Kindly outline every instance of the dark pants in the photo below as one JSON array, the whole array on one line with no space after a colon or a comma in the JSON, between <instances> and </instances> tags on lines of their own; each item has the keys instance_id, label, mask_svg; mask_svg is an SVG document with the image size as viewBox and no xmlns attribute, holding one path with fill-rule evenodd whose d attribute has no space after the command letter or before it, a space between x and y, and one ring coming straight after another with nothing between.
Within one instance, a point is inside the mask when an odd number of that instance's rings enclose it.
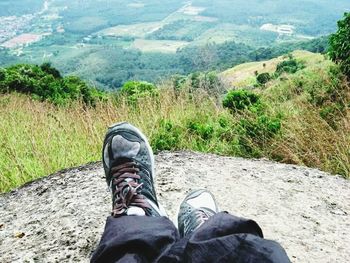
<instances>
[{"instance_id":1,"label":"dark pants","mask_svg":"<svg viewBox=\"0 0 350 263\"><path fill-rule=\"evenodd\" d=\"M250 262L248 263L257 262L261 263L266 262L274 262L279 263L290 262L283 248L276 242L264 239L262 231L255 221L239 218L222 212L213 216L198 229L188 237L180 239L178 231L172 222L168 219L164 217L130 216L123 216L119 218L108 217L103 235L99 245L92 257L91 263L128 262Z\"/></svg>"}]
</instances>

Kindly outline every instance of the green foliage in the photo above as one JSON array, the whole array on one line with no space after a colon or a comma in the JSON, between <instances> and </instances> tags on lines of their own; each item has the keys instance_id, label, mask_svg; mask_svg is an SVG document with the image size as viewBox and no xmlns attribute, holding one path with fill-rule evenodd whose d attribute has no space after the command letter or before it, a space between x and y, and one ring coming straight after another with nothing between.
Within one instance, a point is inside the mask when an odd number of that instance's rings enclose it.
<instances>
[{"instance_id":1,"label":"green foliage","mask_svg":"<svg viewBox=\"0 0 350 263\"><path fill-rule=\"evenodd\" d=\"M214 125L210 123L204 123L192 121L190 121L187 126L190 131L200 136L201 139L206 140L211 139L211 138L214 134Z\"/></svg>"},{"instance_id":2,"label":"green foliage","mask_svg":"<svg viewBox=\"0 0 350 263\"><path fill-rule=\"evenodd\" d=\"M225 90L223 82L222 82L217 74L218 73L211 71L213 72L204 72L206 73L199 72L193 73L189 76L190 90L192 92L198 89L200 89L205 90L208 94L216 96L217 95L222 94Z\"/></svg>"},{"instance_id":3,"label":"green foliage","mask_svg":"<svg viewBox=\"0 0 350 263\"><path fill-rule=\"evenodd\" d=\"M59 71L55 68L51 66L51 63L44 63L39 67L43 70L42 71L46 72L46 73L51 75L55 78L60 78L62 77Z\"/></svg>"},{"instance_id":4,"label":"green foliage","mask_svg":"<svg viewBox=\"0 0 350 263\"><path fill-rule=\"evenodd\" d=\"M54 35L46 37L41 41L26 48L24 55L21 57L14 57L4 50L0 50L0 66L12 64L25 61L41 61L45 51L54 55L49 59L55 67L59 68L62 73L67 74L74 74L79 76L86 80L94 81L101 87L108 89L119 89L126 81L133 80L141 80L152 82L169 77L176 74L185 75L200 71L220 71L248 61L257 61L270 59L289 52L296 49L304 49L314 51L318 51L310 46L315 44L310 44L313 40L306 42L284 45L286 44L277 44L273 45L268 48L256 48L232 41L219 44L212 43L202 46L189 45L179 50L176 53L142 52L130 48L126 50L120 40L115 39L93 39L93 41L101 41L94 45L87 46L82 49L73 49L66 47L80 41L81 37L72 33L67 32L61 35ZM102 66L98 63L91 63L91 59L92 60L105 61ZM131 41L126 47L132 43Z\"/></svg>"},{"instance_id":5,"label":"green foliage","mask_svg":"<svg viewBox=\"0 0 350 263\"><path fill-rule=\"evenodd\" d=\"M260 107L260 97L255 93L251 91L243 89L238 89L240 90L232 90L228 92L228 93L223 100L223 106L233 111L237 111L242 110L249 109L253 107L256 108Z\"/></svg>"},{"instance_id":6,"label":"green foliage","mask_svg":"<svg viewBox=\"0 0 350 263\"><path fill-rule=\"evenodd\" d=\"M261 85L263 85L270 81L272 79L271 75L267 72L259 74L258 74L256 78L258 83Z\"/></svg>"},{"instance_id":7,"label":"green foliage","mask_svg":"<svg viewBox=\"0 0 350 263\"><path fill-rule=\"evenodd\" d=\"M6 77L6 70L2 68L0 68L0 81L4 81Z\"/></svg>"},{"instance_id":8,"label":"green foliage","mask_svg":"<svg viewBox=\"0 0 350 263\"><path fill-rule=\"evenodd\" d=\"M337 129L336 123L339 118L344 111L345 107L342 103L332 103L330 104L325 106L320 109L320 115L333 129Z\"/></svg>"},{"instance_id":9,"label":"green foliage","mask_svg":"<svg viewBox=\"0 0 350 263\"><path fill-rule=\"evenodd\" d=\"M156 133L152 139L151 143L152 147L156 152L164 150L173 150L177 149L180 143L181 135L181 129L175 125L169 120L166 120L162 119L159 123L159 127L156 131Z\"/></svg>"},{"instance_id":10,"label":"green foliage","mask_svg":"<svg viewBox=\"0 0 350 263\"><path fill-rule=\"evenodd\" d=\"M328 43L329 39L327 35L322 37L316 38L312 40L304 41L300 41L284 43L275 44L271 46L267 47L262 47L257 49L250 54L250 57L256 61L271 59L295 50L305 50L316 53L325 53L328 48Z\"/></svg>"},{"instance_id":11,"label":"green foliage","mask_svg":"<svg viewBox=\"0 0 350 263\"><path fill-rule=\"evenodd\" d=\"M287 81L277 80L264 89L230 91L224 99L225 108L213 102L213 98L202 93L186 93L191 81L189 77L185 78L179 76L174 85L179 92L176 97L172 88L159 90L161 94L156 101L151 97L144 101L142 110L137 110L124 104L112 103L99 103L97 107L87 107L78 103L73 103L68 107L45 107L49 105L16 94L7 94L0 96L0 133L2 145L0 149L0 170L4 171L0 176L0 191L6 191L25 182L64 168L100 159L101 139L104 135L106 126L116 121L127 120L139 127L150 137L152 146L156 151L183 149L229 155L248 157L263 157L290 163L312 166L348 177L350 173L349 158L349 124L350 90L339 67L326 60L315 59L316 63L312 66L309 62L303 71L286 77ZM7 92L10 82L13 87L20 87L24 91L36 88L38 83L44 82L47 90L51 93L57 87L49 85L60 80L38 67L32 67L21 65L11 69L0 69L1 78L0 85L6 82L6 87L0 89ZM78 91L84 92L84 83L76 77L64 77L60 81L72 97L81 98ZM199 77L201 73L194 78L194 84ZM134 95L133 88L127 91Z\"/></svg>"},{"instance_id":12,"label":"green foliage","mask_svg":"<svg viewBox=\"0 0 350 263\"><path fill-rule=\"evenodd\" d=\"M276 115L270 113L267 109L267 105L262 100L261 96L258 95L251 91L245 90L231 90L223 100L223 106L231 110L231 112L239 116L239 123L234 128L238 136L237 146L239 147L239 153L244 156L259 157L261 151L269 141L277 135L281 129L282 116L280 114Z\"/></svg>"},{"instance_id":13,"label":"green foliage","mask_svg":"<svg viewBox=\"0 0 350 263\"><path fill-rule=\"evenodd\" d=\"M338 21L338 28L337 32L331 35L330 40L330 44L329 53L330 57L335 63L339 64L342 71L350 80L350 13L345 13L343 19Z\"/></svg>"},{"instance_id":14,"label":"green foliage","mask_svg":"<svg viewBox=\"0 0 350 263\"><path fill-rule=\"evenodd\" d=\"M87 86L87 84L79 78L71 76L63 78L58 70L52 67L47 63L40 66L35 65L21 64L15 65L1 70L2 73L0 77L0 92L10 92L14 91L31 95L35 98L42 100L47 100L55 104L59 104L60 105L65 104L73 100L83 100L86 104L93 105L99 100L104 97L104 93L94 88Z\"/></svg>"},{"instance_id":15,"label":"green foliage","mask_svg":"<svg viewBox=\"0 0 350 263\"><path fill-rule=\"evenodd\" d=\"M154 84L142 81L127 81L123 86L120 91L121 93L127 97L128 102L132 104L136 104L140 99L147 97L155 97L158 95L158 91L155 85Z\"/></svg>"},{"instance_id":16,"label":"green foliage","mask_svg":"<svg viewBox=\"0 0 350 263\"><path fill-rule=\"evenodd\" d=\"M290 56L288 60L285 60L277 64L276 72L275 72L277 76L281 75L283 73L288 73L293 74L297 72L299 70L304 68L305 67L303 63L296 60L291 57Z\"/></svg>"}]
</instances>

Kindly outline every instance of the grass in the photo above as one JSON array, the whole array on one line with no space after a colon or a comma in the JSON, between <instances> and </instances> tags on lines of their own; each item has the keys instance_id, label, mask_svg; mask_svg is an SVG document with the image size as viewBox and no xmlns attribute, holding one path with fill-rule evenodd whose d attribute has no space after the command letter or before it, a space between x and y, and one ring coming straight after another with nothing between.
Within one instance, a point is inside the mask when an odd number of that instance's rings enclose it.
<instances>
[{"instance_id":1,"label":"grass","mask_svg":"<svg viewBox=\"0 0 350 263\"><path fill-rule=\"evenodd\" d=\"M253 62L246 63L238 65L221 73L220 75L224 81L235 87L239 87L252 86L256 83L255 72L262 73L267 72L272 73L276 70L277 64L284 60L284 55L267 61ZM305 62L306 66L311 66L326 62L324 56L320 54L316 54L311 52L298 50L291 53L295 59Z\"/></svg>"},{"instance_id":2,"label":"grass","mask_svg":"<svg viewBox=\"0 0 350 263\"><path fill-rule=\"evenodd\" d=\"M292 75L286 74L268 83L263 87L252 91L260 96L264 111L253 109L236 112L222 107L221 98L210 97L203 89L189 93L185 87L180 91L172 89L170 83L165 83L160 88L159 97L143 97L136 106L129 104L127 98L121 97L102 103L98 103L95 108L85 106L78 102L65 107L53 105L49 103L36 101L27 96L12 93L0 95L0 192L6 192L29 181L49 174L62 169L101 159L101 149L103 137L107 127L114 122L128 121L141 128L151 141L151 145L156 151L165 150L179 150L186 149L225 155L249 157L264 157L282 162L313 167L350 178L350 89L346 82L330 73L330 62L325 60L318 63L310 64L304 69ZM327 107L339 104L346 105L342 109L334 112L330 116L322 117L320 113ZM322 96L324 104L318 105L318 96ZM311 90L317 92L317 96L313 98Z\"/></svg>"},{"instance_id":3,"label":"grass","mask_svg":"<svg viewBox=\"0 0 350 263\"><path fill-rule=\"evenodd\" d=\"M144 100L141 107L137 110L128 106L125 101L120 101L118 105L110 102L98 105L94 108L88 108L78 102L68 107L57 107L45 102L35 101L26 96L16 94L0 95L0 139L1 143L0 158L0 192L7 191L28 181L35 179L66 167L70 167L92 161L100 160L101 145L106 128L112 123L126 120L138 126L149 136L151 140L157 136L161 120L173 120L175 125L180 124L182 119L195 114L197 110L195 104L186 102L180 99L174 101L174 95L169 91L163 91L160 96L158 105L151 100ZM191 140L187 137L186 141L180 142L177 148L183 148ZM179 119L181 113L185 114ZM210 109L214 109L213 103ZM207 112L209 114L209 107Z\"/></svg>"}]
</instances>

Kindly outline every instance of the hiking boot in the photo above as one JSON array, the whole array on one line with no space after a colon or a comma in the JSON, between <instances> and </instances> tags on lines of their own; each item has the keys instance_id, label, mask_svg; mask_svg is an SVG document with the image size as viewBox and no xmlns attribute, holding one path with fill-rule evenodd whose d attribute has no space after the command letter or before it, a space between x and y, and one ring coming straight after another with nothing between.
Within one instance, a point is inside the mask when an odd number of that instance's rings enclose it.
<instances>
[{"instance_id":1,"label":"hiking boot","mask_svg":"<svg viewBox=\"0 0 350 263\"><path fill-rule=\"evenodd\" d=\"M181 204L179 209L178 218L178 227L181 237L187 236L197 229L212 216L218 213L218 208L215 200L213 195L207 190L202 189L191 192L187 195L184 200Z\"/></svg>"},{"instance_id":2,"label":"hiking boot","mask_svg":"<svg viewBox=\"0 0 350 263\"><path fill-rule=\"evenodd\" d=\"M164 210L160 209L158 203L154 186L155 175L154 170L154 158L152 150L144 134L134 126L126 122L122 122L113 125L109 127L104 140L102 158L107 182L112 192L113 207L112 210L112 216L117 217L124 215L153 216L166 216Z\"/></svg>"}]
</instances>

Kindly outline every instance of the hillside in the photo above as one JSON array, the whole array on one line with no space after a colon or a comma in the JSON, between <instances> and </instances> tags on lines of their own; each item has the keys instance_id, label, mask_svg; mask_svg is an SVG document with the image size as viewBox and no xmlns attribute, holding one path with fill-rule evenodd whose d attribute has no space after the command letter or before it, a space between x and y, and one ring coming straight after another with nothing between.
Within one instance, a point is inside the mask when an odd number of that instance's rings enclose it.
<instances>
[{"instance_id":1,"label":"hillside","mask_svg":"<svg viewBox=\"0 0 350 263\"><path fill-rule=\"evenodd\" d=\"M280 164L263 160L250 160L189 152L164 152L156 156L157 192L160 200L169 214L170 218L174 219L177 207L186 193L193 189L204 187L212 191L216 197L220 208L234 214L255 219L263 229L266 238L276 240L284 246L292 262L329 263L333 262L346 263L350 261L348 250L348 234L350 214L350 181L309 168ZM91 253L96 246L104 227L104 222L110 211L110 195L107 191L101 163L98 163L63 171L32 183L5 195L0 195L0 206L1 210L0 229L0 261L4 263L17 262L88 262Z\"/></svg>"},{"instance_id":2,"label":"hillside","mask_svg":"<svg viewBox=\"0 0 350 263\"><path fill-rule=\"evenodd\" d=\"M127 121L138 127L148 138L157 160L157 186L159 197L172 219L182 195L202 186L214 192L222 209L238 215L255 219L261 224L266 238L278 240L285 248L292 262L350 262L348 234L350 211L350 13L343 11L350 11L349 0L337 0L330 4L328 0L234 0L211 1L207 0L175 1L136 0L2 0L0 7L0 262L87 262L101 235L105 219L110 209L110 195L106 190L101 162L101 148L107 127L113 123Z\"/></svg>"},{"instance_id":3,"label":"hillside","mask_svg":"<svg viewBox=\"0 0 350 263\"><path fill-rule=\"evenodd\" d=\"M265 61L253 62L241 64L230 69L228 69L219 74L224 81L232 86L242 88L256 84L256 72L261 73L266 73L264 72L272 73L276 71L277 65L281 62L286 59L286 55L284 55ZM314 67L321 64L326 64L330 63L326 60L324 55L314 53L306 51L297 50L290 53L295 59L299 60L304 62L306 67Z\"/></svg>"},{"instance_id":4,"label":"hillside","mask_svg":"<svg viewBox=\"0 0 350 263\"><path fill-rule=\"evenodd\" d=\"M267 158L276 161L313 167L349 178L350 174L350 124L349 116L350 88L339 68L321 55L298 51L283 58L252 64L244 64L225 72L218 76L214 73L198 73L187 76L179 76L157 87L149 83L135 81L126 83L118 94L97 93L77 77L53 78L52 73L57 71L49 67L22 65L0 70L0 90L5 93L0 96L0 140L2 144L0 151L0 192L6 192L28 181L35 179L65 168L100 159L100 149L106 127L112 123L127 120L142 129L149 138L155 151L172 150L190 150L250 158ZM238 81L250 84L244 89L232 89L220 80L220 76L233 79L237 76L246 76ZM266 74L264 84L259 84L257 80L261 74ZM47 82L56 79L50 90L45 89ZM6 85L14 85L16 91L27 95L12 92ZM262 68L256 77L254 71ZM29 92L31 87L35 88L33 93Z\"/></svg>"}]
</instances>

